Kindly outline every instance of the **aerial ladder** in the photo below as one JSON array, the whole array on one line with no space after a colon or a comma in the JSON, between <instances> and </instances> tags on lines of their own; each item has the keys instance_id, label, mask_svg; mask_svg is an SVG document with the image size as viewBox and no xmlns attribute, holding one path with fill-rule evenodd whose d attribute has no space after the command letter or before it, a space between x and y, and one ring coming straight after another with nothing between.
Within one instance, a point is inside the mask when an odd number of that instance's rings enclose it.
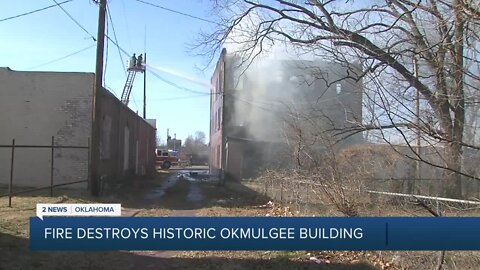
<instances>
[{"instance_id":1,"label":"aerial ladder","mask_svg":"<svg viewBox=\"0 0 480 270\"><path fill-rule=\"evenodd\" d=\"M121 102L126 105L128 105L130 95L137 72L141 73L145 72L145 64L143 60L142 54L139 55L138 58L134 54L131 59L129 65L128 70L127 68L128 73L126 81L121 97Z\"/></svg>"}]
</instances>

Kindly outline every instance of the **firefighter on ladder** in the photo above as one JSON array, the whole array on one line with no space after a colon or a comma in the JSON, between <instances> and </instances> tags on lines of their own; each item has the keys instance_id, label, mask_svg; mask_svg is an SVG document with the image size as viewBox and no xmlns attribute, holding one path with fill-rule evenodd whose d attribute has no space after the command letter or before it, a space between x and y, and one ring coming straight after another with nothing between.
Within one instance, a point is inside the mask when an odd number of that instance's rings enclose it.
<instances>
[{"instance_id":1,"label":"firefighter on ladder","mask_svg":"<svg viewBox=\"0 0 480 270\"><path fill-rule=\"evenodd\" d=\"M143 69L143 58L142 54L140 54L137 59L137 63L136 61L137 66L135 66L141 70Z\"/></svg>"},{"instance_id":2,"label":"firefighter on ladder","mask_svg":"<svg viewBox=\"0 0 480 270\"><path fill-rule=\"evenodd\" d=\"M129 68L135 68L137 65L137 61L136 54L134 53L130 61Z\"/></svg>"}]
</instances>

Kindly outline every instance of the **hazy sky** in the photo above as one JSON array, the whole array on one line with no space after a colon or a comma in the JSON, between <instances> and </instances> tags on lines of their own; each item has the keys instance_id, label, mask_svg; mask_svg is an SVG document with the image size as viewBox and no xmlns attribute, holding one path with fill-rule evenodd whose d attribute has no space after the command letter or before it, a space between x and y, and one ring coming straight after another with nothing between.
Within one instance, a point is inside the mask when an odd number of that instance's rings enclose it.
<instances>
[{"instance_id":1,"label":"hazy sky","mask_svg":"<svg viewBox=\"0 0 480 270\"><path fill-rule=\"evenodd\" d=\"M147 118L157 119L157 131L162 140L166 140L166 129L170 128L171 136L176 132L177 138L184 139L199 129L209 135L209 83L213 67L209 68L203 72L199 69L205 65L205 59L193 55L186 46L196 40L201 29L206 30L212 28L213 24L142 3L136 0L108 0L108 7L113 23L108 20L108 36L115 41L114 28L120 47L130 54L143 53L146 36L147 64L168 83L147 72ZM90 0L75 0L61 5L85 30L80 27L57 6L25 16L5 20L6 18L56 4L53 0L32 0L10 1L3 0L0 12L0 34L2 38L0 45L0 65L16 70L95 72L95 43L92 39L97 33L98 7ZM122 92L126 78L123 67L127 65L128 56L121 52L123 63L120 58L118 48L109 41L105 59L106 70L105 85L119 98ZM210 10L210 0L184 0L178 1L156 0L141 0L150 3L212 21ZM138 73L128 107L142 115L143 101L143 75ZM53 61L81 50L81 52L58 61ZM59 4L65 0L56 0ZM202 95L194 92L207 93Z\"/></svg>"}]
</instances>

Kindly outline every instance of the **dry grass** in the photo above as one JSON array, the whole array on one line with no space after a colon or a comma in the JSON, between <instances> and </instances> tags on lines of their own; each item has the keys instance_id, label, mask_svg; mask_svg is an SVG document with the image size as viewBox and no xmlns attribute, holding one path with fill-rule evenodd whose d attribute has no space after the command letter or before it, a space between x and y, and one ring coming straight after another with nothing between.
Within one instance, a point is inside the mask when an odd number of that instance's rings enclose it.
<instances>
[{"instance_id":1,"label":"dry grass","mask_svg":"<svg viewBox=\"0 0 480 270\"><path fill-rule=\"evenodd\" d=\"M251 251L193 252L182 252L171 258L176 253L159 251L141 252L68 252L68 256L62 252L30 252L28 245L28 218L35 215L35 203L56 203L97 202L91 200L60 196L58 197L22 197L14 198L14 203L12 208L7 207L7 199L0 199L2 218L0 222L0 246L2 254L0 258L0 269L183 269L199 269L203 270L212 269L280 269L356 269L360 270L373 269L369 265L358 262L343 264L332 262L321 266L309 261L305 252L273 252ZM216 194L215 201L224 200L225 206L214 206L199 210L197 215L206 215L211 216L216 213L223 216L231 215L242 216L264 215L269 211L273 213L273 208L263 205L255 206L231 207L238 204L239 200L233 196L237 191L226 192L223 196ZM174 214L173 210L153 208L141 210L136 216L162 216ZM205 186L207 192L213 191L211 186ZM139 209L125 209L131 212Z\"/></svg>"},{"instance_id":2,"label":"dry grass","mask_svg":"<svg viewBox=\"0 0 480 270\"><path fill-rule=\"evenodd\" d=\"M4 233L27 238L29 234L29 218L36 215L36 203L88 203L93 201L76 198L70 198L66 196L50 197L39 196L37 197L12 197L12 207L8 207L8 197L0 198L0 216L2 217L0 221L0 233Z\"/></svg>"},{"instance_id":3,"label":"dry grass","mask_svg":"<svg viewBox=\"0 0 480 270\"><path fill-rule=\"evenodd\" d=\"M37 197L14 197L12 209L8 207L8 198L0 198L0 269L183 269L334 269L432 269L436 263L436 252L394 252L376 251L372 252L330 251L216 251L166 252L151 251L147 252L71 252L67 254L62 252L30 252L28 245L28 218L35 215L35 203L53 203L98 202L95 198L62 196L52 197L39 196ZM237 183L230 184L220 189L211 184L199 184L207 202L204 206L196 211L197 216L298 216L305 215L328 216L339 216L343 215L332 205L327 204L307 208L300 203L292 200L268 203L268 198L261 196L263 186L251 181L248 188ZM425 210L413 205L406 206L404 201L397 205L385 198L367 198L362 201L361 216L424 216L429 215ZM478 252L447 252L445 269L479 269L480 257ZM174 216L175 211L157 206L149 209L126 208L123 213L138 216ZM185 191L189 186L182 182L167 193L176 198L172 204L184 199ZM477 209L461 210L448 207L446 215L478 215ZM103 199L111 202L116 200L115 196Z\"/></svg>"},{"instance_id":4,"label":"dry grass","mask_svg":"<svg viewBox=\"0 0 480 270\"><path fill-rule=\"evenodd\" d=\"M66 254L62 252L32 252L29 248L29 218L36 215L36 203L88 203L111 202L112 197L100 199L101 200L87 196L79 197L60 196L54 197L36 196L34 197L12 197L12 207L8 207L8 198L0 198L0 269L79 269L133 269L143 257L125 252L69 252L66 259ZM172 212L167 209L140 209L124 208L121 213L125 215L152 216L160 216L167 215Z\"/></svg>"},{"instance_id":5,"label":"dry grass","mask_svg":"<svg viewBox=\"0 0 480 270\"><path fill-rule=\"evenodd\" d=\"M324 196L319 192L317 197L305 196L306 191L312 193L307 186L291 183L287 186L278 184L278 181L295 181L286 177L278 177L276 183L266 187L263 181L249 181L246 185L250 188L260 193L264 193L275 198L281 210L287 207L296 215L321 216L343 216L342 212L338 210L337 206L329 201L328 197ZM439 252L419 251L394 251L351 252L329 251L313 251L307 253L317 258L321 261L338 262L355 262L359 261L368 262L380 269L434 269L437 264L437 256ZM418 205L412 200L399 200L388 197L364 194L362 198L357 199L357 209L360 216L433 216L423 207ZM480 269L480 252L474 251L447 251L443 269ZM443 204L439 208L444 216L480 216L480 211L478 207L467 208ZM227 214L229 209L224 209L224 213L219 209L214 209L215 215ZM437 205L432 203L431 208L436 209ZM266 212L262 215L269 215L271 212ZM259 215L256 210L252 214Z\"/></svg>"},{"instance_id":6,"label":"dry grass","mask_svg":"<svg viewBox=\"0 0 480 270\"><path fill-rule=\"evenodd\" d=\"M175 212L170 209L158 208L154 208L150 209L137 209L134 215L134 216L143 217L155 217L170 216Z\"/></svg>"},{"instance_id":7,"label":"dry grass","mask_svg":"<svg viewBox=\"0 0 480 270\"><path fill-rule=\"evenodd\" d=\"M310 267L324 269L373 269L376 262L379 266L382 262L378 256L372 255L375 253L343 252L328 252L323 256L319 256L315 252L301 251L190 251L178 253L175 257L182 258L205 258L242 259L240 260L254 259L260 262L264 261L279 262L293 262L304 263ZM216 206L203 209L197 212L197 216L294 216L300 216L301 212L293 211L287 206L281 206L271 202L262 205L243 207L222 207ZM313 261L313 258L318 259L318 261Z\"/></svg>"}]
</instances>

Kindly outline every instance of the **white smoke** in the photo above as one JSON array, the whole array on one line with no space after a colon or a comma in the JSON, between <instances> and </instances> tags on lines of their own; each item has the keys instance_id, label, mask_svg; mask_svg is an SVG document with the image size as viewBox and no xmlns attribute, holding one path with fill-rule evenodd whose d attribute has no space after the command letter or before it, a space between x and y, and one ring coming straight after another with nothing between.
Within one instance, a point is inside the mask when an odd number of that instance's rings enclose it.
<instances>
[{"instance_id":1,"label":"white smoke","mask_svg":"<svg viewBox=\"0 0 480 270\"><path fill-rule=\"evenodd\" d=\"M210 82L206 80L201 79L187 74L185 74L167 67L155 66L149 65L146 67L152 68L161 72L163 72L184 79L188 81L204 87L210 88Z\"/></svg>"}]
</instances>

